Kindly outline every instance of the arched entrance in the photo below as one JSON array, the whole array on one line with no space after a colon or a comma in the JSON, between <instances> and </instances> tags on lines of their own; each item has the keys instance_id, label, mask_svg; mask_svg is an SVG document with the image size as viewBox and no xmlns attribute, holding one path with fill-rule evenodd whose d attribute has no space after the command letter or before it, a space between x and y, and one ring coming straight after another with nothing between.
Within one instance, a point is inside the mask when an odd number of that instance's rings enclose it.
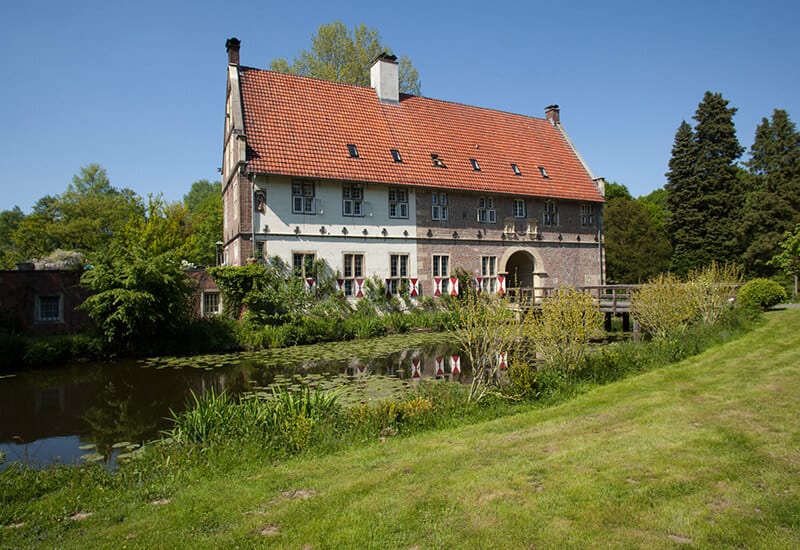
<instances>
[{"instance_id":1,"label":"arched entrance","mask_svg":"<svg viewBox=\"0 0 800 550\"><path fill-rule=\"evenodd\" d=\"M532 254L523 250L512 253L505 261L505 265L501 267L501 271L506 273L507 279L507 288L530 288L534 287L535 279L534 275L535 271L535 261Z\"/></svg>"}]
</instances>

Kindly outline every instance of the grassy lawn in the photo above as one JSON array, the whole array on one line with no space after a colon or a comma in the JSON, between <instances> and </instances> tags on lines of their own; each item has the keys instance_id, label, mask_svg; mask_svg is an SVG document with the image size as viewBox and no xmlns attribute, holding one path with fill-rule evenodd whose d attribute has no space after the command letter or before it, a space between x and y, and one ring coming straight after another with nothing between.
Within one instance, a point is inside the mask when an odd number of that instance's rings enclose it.
<instances>
[{"instance_id":1,"label":"grassy lawn","mask_svg":"<svg viewBox=\"0 0 800 550\"><path fill-rule=\"evenodd\" d=\"M228 468L198 468L159 502L112 492L101 498L89 487L84 505L67 495L49 494L40 502L40 519L28 519L22 526L0 527L0 546L192 548L384 548L705 547L800 548L800 309L768 313L766 322L747 335L685 362L592 390L560 405L462 428L397 439L326 457L293 459L280 464L266 464L257 460L232 461ZM92 514L82 519L70 519L76 509Z\"/></svg>"}]
</instances>

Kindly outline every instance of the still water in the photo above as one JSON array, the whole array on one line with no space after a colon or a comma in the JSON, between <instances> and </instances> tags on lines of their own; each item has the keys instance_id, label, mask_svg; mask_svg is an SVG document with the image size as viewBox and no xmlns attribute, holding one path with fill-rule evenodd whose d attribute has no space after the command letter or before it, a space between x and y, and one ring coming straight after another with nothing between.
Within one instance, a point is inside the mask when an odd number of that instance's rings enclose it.
<instances>
[{"instance_id":1,"label":"still water","mask_svg":"<svg viewBox=\"0 0 800 550\"><path fill-rule=\"evenodd\" d=\"M0 449L9 461L17 461L38 467L56 463L78 464L82 457L96 450L113 466L121 442L141 443L152 440L171 427L170 411L182 411L191 392L200 393L212 389L235 395L267 388L276 382L281 384L347 381L364 389L361 400L384 397L388 388L412 384L424 378L437 377L459 380L466 375L452 373L453 356L459 356L446 334L396 337L359 342L296 347L267 352L241 353L185 358L74 364L48 369L37 369L0 377Z\"/></svg>"}]
</instances>

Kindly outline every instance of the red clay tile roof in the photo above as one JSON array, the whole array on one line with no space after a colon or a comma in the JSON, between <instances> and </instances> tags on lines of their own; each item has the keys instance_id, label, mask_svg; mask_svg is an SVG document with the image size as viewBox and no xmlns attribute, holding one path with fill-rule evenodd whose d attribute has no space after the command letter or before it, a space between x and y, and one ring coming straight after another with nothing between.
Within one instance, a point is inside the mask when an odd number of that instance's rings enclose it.
<instances>
[{"instance_id":1,"label":"red clay tile roof","mask_svg":"<svg viewBox=\"0 0 800 550\"><path fill-rule=\"evenodd\" d=\"M603 201L592 180L557 128L547 120L415 96L402 95L398 105L380 103L373 89L241 67L240 80L250 170L259 173L362 182L368 182L524 196ZM349 157L347 144L356 144L359 158ZM435 167L430 154L437 154L446 167ZM394 162L390 149L398 149L403 162ZM478 161L481 171L475 171L469 161L473 158ZM511 163L517 164L522 175L514 175ZM538 166L546 168L549 179L542 177Z\"/></svg>"}]
</instances>

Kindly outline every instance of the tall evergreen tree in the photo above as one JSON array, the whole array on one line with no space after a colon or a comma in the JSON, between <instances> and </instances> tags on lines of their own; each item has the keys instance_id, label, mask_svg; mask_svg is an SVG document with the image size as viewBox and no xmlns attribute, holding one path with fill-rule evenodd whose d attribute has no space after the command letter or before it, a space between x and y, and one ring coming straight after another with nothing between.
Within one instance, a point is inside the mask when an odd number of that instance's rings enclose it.
<instances>
[{"instance_id":1,"label":"tall evergreen tree","mask_svg":"<svg viewBox=\"0 0 800 550\"><path fill-rule=\"evenodd\" d=\"M669 227L673 243L672 269L680 274L708 264L712 261L733 262L738 259L738 240L735 228L742 201L742 191L736 159L744 152L736 137L733 116L737 111L718 93L706 92L693 118L697 123L693 131L684 120L677 132L667 175L668 206L671 213Z\"/></svg>"},{"instance_id":2,"label":"tall evergreen tree","mask_svg":"<svg viewBox=\"0 0 800 550\"><path fill-rule=\"evenodd\" d=\"M786 111L775 109L771 121L764 117L756 130L754 142L750 150L750 158L745 164L750 171L749 187L741 218L740 237L743 243L743 258L748 274L760 276L772 276L777 269L767 262L780 251L778 244L785 233L800 222L800 135Z\"/></svg>"}]
</instances>

